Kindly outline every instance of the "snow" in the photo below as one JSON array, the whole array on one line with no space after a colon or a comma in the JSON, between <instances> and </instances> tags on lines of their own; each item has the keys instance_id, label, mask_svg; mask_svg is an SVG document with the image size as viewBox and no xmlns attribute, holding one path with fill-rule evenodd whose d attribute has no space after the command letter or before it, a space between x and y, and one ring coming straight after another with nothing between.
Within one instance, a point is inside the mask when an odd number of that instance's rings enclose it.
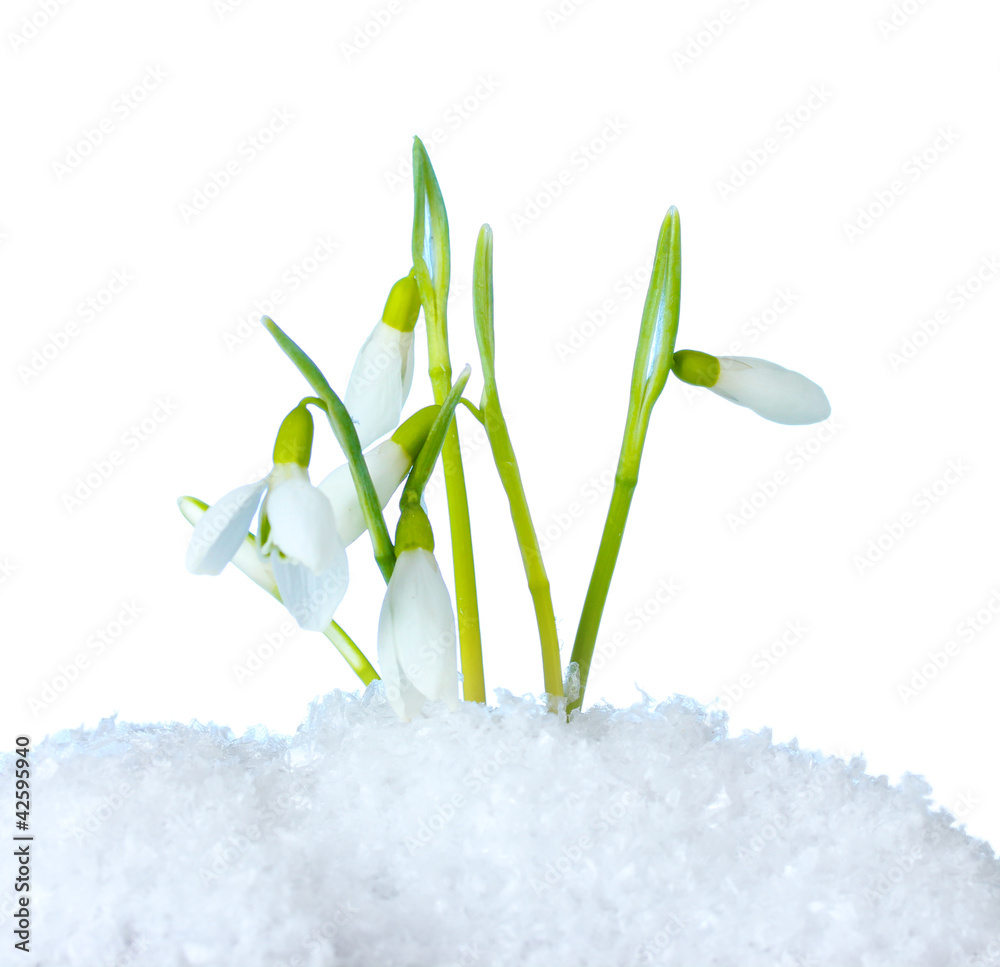
<instances>
[{"instance_id":1,"label":"snow","mask_svg":"<svg viewBox=\"0 0 1000 967\"><path fill-rule=\"evenodd\" d=\"M335 692L314 703L295 736L270 735L262 727L239 738L217 725L133 725L106 718L95 731L60 732L32 749L33 917L32 952L9 960L12 901L0 886L0 930L8 936L0 962L45 967L333 967L425 967L675 965L890 967L1000 964L1000 863L989 846L968 836L948 813L932 808L929 785L912 775L895 787L864 772L864 765L772 744L769 731L727 737L724 717L684 699L623 709L593 707L568 724L533 700L500 693L498 706L427 707L421 719L399 723L376 684L362 696ZM2 788L10 789L12 756L2 758Z\"/></svg>"}]
</instances>

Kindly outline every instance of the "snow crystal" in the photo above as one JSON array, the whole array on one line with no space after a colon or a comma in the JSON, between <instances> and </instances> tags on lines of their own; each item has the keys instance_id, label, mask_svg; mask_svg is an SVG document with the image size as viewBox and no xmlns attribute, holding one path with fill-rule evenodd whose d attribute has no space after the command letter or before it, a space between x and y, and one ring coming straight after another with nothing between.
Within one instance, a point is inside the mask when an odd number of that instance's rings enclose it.
<instances>
[{"instance_id":1,"label":"snow crystal","mask_svg":"<svg viewBox=\"0 0 1000 967\"><path fill-rule=\"evenodd\" d=\"M727 737L724 714L709 714L689 700L589 710L568 724L530 699L501 694L498 708L464 705L456 714L429 707L423 717L404 725L395 718L376 685L362 696L334 692L313 705L295 736L275 736L260 728L239 738L217 726L138 726L107 719L95 730L59 733L32 750L33 915L32 952L15 963L43 967L428 967L673 965L763 967L949 967L1000 964L1000 863L990 848L955 826L951 814L930 808L928 784L912 775L897 786L865 774L863 760L845 761L772 744L769 732ZM10 950L12 896L0 895L0 925ZM13 766L9 754L0 767L5 789Z\"/></svg>"}]
</instances>

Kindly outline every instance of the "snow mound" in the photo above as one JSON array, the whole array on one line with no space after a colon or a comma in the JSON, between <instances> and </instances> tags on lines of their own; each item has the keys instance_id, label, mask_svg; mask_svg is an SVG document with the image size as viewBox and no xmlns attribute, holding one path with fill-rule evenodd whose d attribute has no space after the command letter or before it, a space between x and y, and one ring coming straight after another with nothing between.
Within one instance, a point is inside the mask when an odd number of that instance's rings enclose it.
<instances>
[{"instance_id":1,"label":"snow mound","mask_svg":"<svg viewBox=\"0 0 1000 967\"><path fill-rule=\"evenodd\" d=\"M106 718L96 730L59 733L33 749L32 951L15 962L43 967L515 967L661 965L765 967L940 967L1000 964L1000 862L986 844L969 837L948 813L931 809L928 784L910 775L897 787L864 773L864 764L773 745L768 731L727 738L724 718L684 699L623 709L594 708L566 723L531 700L501 693L496 709L464 704L456 714L435 708L408 725L397 721L376 685L362 696L335 692L316 702L294 737L274 736L261 728L240 738L217 726L137 726ZM0 894L0 924L9 950L13 894ZM11 755L2 758L3 788L10 789Z\"/></svg>"}]
</instances>

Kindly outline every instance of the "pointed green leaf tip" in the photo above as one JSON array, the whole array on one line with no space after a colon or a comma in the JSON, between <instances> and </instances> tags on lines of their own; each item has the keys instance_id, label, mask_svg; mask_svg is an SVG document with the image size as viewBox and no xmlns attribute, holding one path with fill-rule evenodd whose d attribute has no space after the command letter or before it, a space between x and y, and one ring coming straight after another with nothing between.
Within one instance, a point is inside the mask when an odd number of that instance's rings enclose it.
<instances>
[{"instance_id":1,"label":"pointed green leaf tip","mask_svg":"<svg viewBox=\"0 0 1000 967\"><path fill-rule=\"evenodd\" d=\"M682 350L674 353L672 359L671 370L679 379L689 384L709 388L715 386L718 381L721 370L720 360L713 355L693 350Z\"/></svg>"},{"instance_id":2,"label":"pointed green leaf tip","mask_svg":"<svg viewBox=\"0 0 1000 967\"><path fill-rule=\"evenodd\" d=\"M426 310L433 305L435 312L441 311L447 299L450 283L450 245L448 220L441 190L428 154L420 139L415 136L413 148L414 210L412 245L413 273L421 292L421 300Z\"/></svg>"},{"instance_id":3,"label":"pointed green leaf tip","mask_svg":"<svg viewBox=\"0 0 1000 967\"><path fill-rule=\"evenodd\" d=\"M391 439L403 449L413 462L423 446L440 407L432 404L419 410L400 425L391 435Z\"/></svg>"},{"instance_id":4,"label":"pointed green leaf tip","mask_svg":"<svg viewBox=\"0 0 1000 967\"><path fill-rule=\"evenodd\" d=\"M387 325L401 332L413 332L419 313L420 305L419 289L412 271L408 276L396 282L393 286L388 297L382 316L382 321Z\"/></svg>"},{"instance_id":5,"label":"pointed green leaf tip","mask_svg":"<svg viewBox=\"0 0 1000 967\"><path fill-rule=\"evenodd\" d=\"M648 411L659 396L669 373L679 318L681 283L681 233L679 213L672 205L661 224L650 282L644 307L639 339L633 372L632 393L641 397L643 408Z\"/></svg>"},{"instance_id":6,"label":"pointed green leaf tip","mask_svg":"<svg viewBox=\"0 0 1000 967\"><path fill-rule=\"evenodd\" d=\"M274 448L273 461L275 465L294 463L307 468L310 461L314 427L312 416L306 405L299 405L286 416L279 429Z\"/></svg>"},{"instance_id":7,"label":"pointed green leaf tip","mask_svg":"<svg viewBox=\"0 0 1000 967\"><path fill-rule=\"evenodd\" d=\"M495 351L493 282L492 276L493 262L493 234L489 224L484 224L480 230L476 247L474 267L474 319L476 335L484 377L488 389L495 390L494 363Z\"/></svg>"}]
</instances>

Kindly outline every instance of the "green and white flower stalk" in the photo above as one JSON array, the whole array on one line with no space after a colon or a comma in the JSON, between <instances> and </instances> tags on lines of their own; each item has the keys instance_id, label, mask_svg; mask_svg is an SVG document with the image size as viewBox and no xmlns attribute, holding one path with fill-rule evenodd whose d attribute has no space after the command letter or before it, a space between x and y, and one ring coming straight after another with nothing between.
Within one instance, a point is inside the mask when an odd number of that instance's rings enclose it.
<instances>
[{"instance_id":1,"label":"green and white flower stalk","mask_svg":"<svg viewBox=\"0 0 1000 967\"><path fill-rule=\"evenodd\" d=\"M333 616L348 586L346 547L368 531L374 556L387 586L377 627L378 656L388 701L403 720L415 718L428 700L458 707L460 678L465 701L484 702L486 698L469 506L455 412L461 401L484 427L509 508L538 627L544 683L550 709L571 713L582 705L597 637L625 530L653 410L671 373L687 384L701 386L776 423L798 425L819 422L831 414L824 390L807 378L763 359L674 350L679 321L681 288L681 228L677 209L671 208L661 223L633 364L628 410L606 518L567 667L563 668L550 586L501 402L496 378L492 230L482 226L473 265L473 313L484 386L478 407L461 396L472 372L466 366L452 385L447 316L450 281L450 233L443 196L425 147L415 138L413 154L414 204L410 273L393 285L381 318L359 351L343 401L310 356L268 316L261 322L317 395L303 400L283 421L274 450L274 468L265 478L230 491L211 507L193 498L180 498L181 509L194 528L186 558L190 571L217 575L230 561L287 606L302 627L325 632L366 685L379 675ZM434 556L434 537L422 494L438 459L443 462L454 579L454 604ZM314 487L308 475L314 425L307 406L321 407L347 461ZM414 371L414 327L422 309L426 323L430 382L435 402L399 425ZM382 510L405 477L395 543L391 539ZM365 454L363 447L392 434ZM248 530L259 511L257 534Z\"/></svg>"},{"instance_id":2,"label":"green and white flower stalk","mask_svg":"<svg viewBox=\"0 0 1000 967\"><path fill-rule=\"evenodd\" d=\"M426 325L429 371L435 402L443 403L451 385L452 374L448 338L447 305L450 282L450 232L443 196L427 151L419 138L415 138L413 148L414 213L411 249L414 276L417 282ZM463 681L463 695L466 701L486 702L486 696L478 599L468 498L457 421L451 423L443 448L443 466L448 508Z\"/></svg>"},{"instance_id":3,"label":"green and white flower stalk","mask_svg":"<svg viewBox=\"0 0 1000 967\"><path fill-rule=\"evenodd\" d=\"M397 562L383 600L378 625L378 663L387 699L403 722L420 713L425 701L443 701L451 711L459 707L456 624L450 596L433 553L433 536L427 515L419 505L409 507L401 516L396 537Z\"/></svg>"},{"instance_id":4,"label":"green and white flower stalk","mask_svg":"<svg viewBox=\"0 0 1000 967\"><path fill-rule=\"evenodd\" d=\"M381 318L364 343L356 359L343 402L356 425L361 447L365 447L397 426L412 383L414 367L414 329L420 309L420 298L416 282L412 274L394 283Z\"/></svg>"},{"instance_id":5,"label":"green and white flower stalk","mask_svg":"<svg viewBox=\"0 0 1000 967\"><path fill-rule=\"evenodd\" d=\"M750 409L766 420L787 425L803 425L819 422L830 416L831 408L825 393L817 384L800 374L764 359L738 356L716 356L693 350L682 350L674 353L672 370L679 379L692 385L701 386L732 402Z\"/></svg>"},{"instance_id":6,"label":"green and white flower stalk","mask_svg":"<svg viewBox=\"0 0 1000 967\"><path fill-rule=\"evenodd\" d=\"M458 640L450 596L433 554L434 544L433 532L422 499L423 491L440 454L454 420L454 413L471 373L466 365L445 397L432 423L400 497L400 517L396 532L396 564L383 601L378 628L378 659L387 697L397 714L405 721L419 713L425 701L444 701L452 710L458 705Z\"/></svg>"},{"instance_id":7,"label":"green and white flower stalk","mask_svg":"<svg viewBox=\"0 0 1000 967\"><path fill-rule=\"evenodd\" d=\"M260 508L259 553L269 567L282 600L302 628L321 631L329 624L347 589L349 574L345 547L340 538L332 504L309 480L308 471L313 435L313 420L305 402L286 415L275 441L272 471L262 480L242 486L223 496L196 524L189 545L186 563L189 571L198 574L219 574L241 548L253 517Z\"/></svg>"}]
</instances>

